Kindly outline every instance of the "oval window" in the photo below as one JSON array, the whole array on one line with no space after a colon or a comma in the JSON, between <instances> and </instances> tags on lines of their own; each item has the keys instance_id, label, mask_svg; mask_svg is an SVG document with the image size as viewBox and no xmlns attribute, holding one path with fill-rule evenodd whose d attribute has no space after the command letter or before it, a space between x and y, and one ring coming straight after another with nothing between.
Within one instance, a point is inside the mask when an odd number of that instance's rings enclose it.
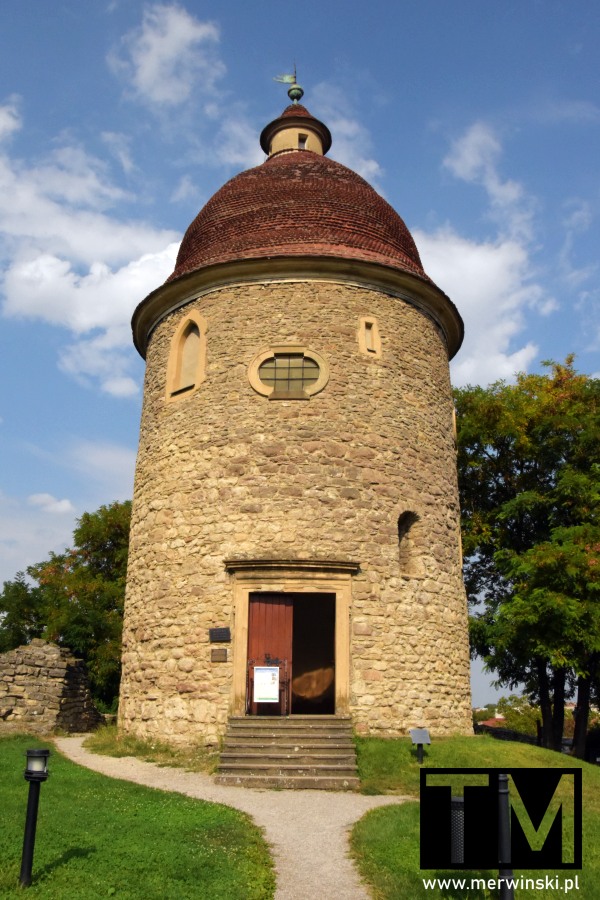
<instances>
[{"instance_id":1,"label":"oval window","mask_svg":"<svg viewBox=\"0 0 600 900\"><path fill-rule=\"evenodd\" d=\"M283 346L265 350L254 359L249 368L249 379L255 390L271 399L308 399L314 394L322 390L328 380L329 370L326 362L320 354L304 348L293 346Z\"/></svg>"}]
</instances>

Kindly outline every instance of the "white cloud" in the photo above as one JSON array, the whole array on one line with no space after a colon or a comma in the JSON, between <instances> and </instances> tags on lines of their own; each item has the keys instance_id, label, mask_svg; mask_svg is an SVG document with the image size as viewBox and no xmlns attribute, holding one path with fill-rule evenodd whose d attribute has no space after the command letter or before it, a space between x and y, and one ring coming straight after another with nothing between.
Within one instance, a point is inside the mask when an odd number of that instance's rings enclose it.
<instances>
[{"instance_id":1,"label":"white cloud","mask_svg":"<svg viewBox=\"0 0 600 900\"><path fill-rule=\"evenodd\" d=\"M167 243L175 239L175 233L153 228L142 222L125 222L102 211L110 205L127 197L123 191L109 182L105 175L103 164L78 148L64 148L51 155L50 159L37 166L30 166L6 156L0 159L0 231L5 237L5 252L21 259L34 259L41 253L67 258L78 264L90 265L99 260L109 264L119 264L146 253L162 250Z\"/></svg>"},{"instance_id":2,"label":"white cloud","mask_svg":"<svg viewBox=\"0 0 600 900\"><path fill-rule=\"evenodd\" d=\"M4 268L2 280L3 315L40 320L69 330L78 340L63 350L60 361L61 370L87 381L98 381L102 390L120 398L136 393L138 388L130 373L131 359L130 317L136 305L169 275L175 264L179 235L172 231L156 229L144 223L123 221L105 209L127 198L127 194L109 180L105 164L77 146L62 146L33 166L7 156L0 157L0 233L3 238Z\"/></svg>"},{"instance_id":3,"label":"white cloud","mask_svg":"<svg viewBox=\"0 0 600 900\"><path fill-rule=\"evenodd\" d=\"M83 334L97 328L101 328L111 332L100 345L108 349L123 345L132 312L143 298L166 279L173 269L179 243L171 243L156 252L146 253L114 270L102 262L94 262L83 274L79 273L69 261L47 253L42 253L30 260L13 263L6 272L4 286L6 295L5 314L40 319L56 325L62 325L76 334Z\"/></svg>"},{"instance_id":4,"label":"white cloud","mask_svg":"<svg viewBox=\"0 0 600 900\"><path fill-rule=\"evenodd\" d=\"M555 298L548 294L532 260L535 234L534 202L518 182L500 177L498 168L503 148L496 132L486 123L476 122L454 141L442 165L460 180L483 187L487 197L489 218L496 223L497 234L486 240L467 239L449 228L442 228L433 234L414 232L427 272L455 303L465 321L465 342L452 366L453 382L458 385L485 384L501 379L511 380L517 371L526 371L539 353L537 343L522 338L531 315L547 316L559 307Z\"/></svg>"},{"instance_id":5,"label":"white cloud","mask_svg":"<svg viewBox=\"0 0 600 900\"><path fill-rule=\"evenodd\" d=\"M377 180L383 175L383 170L372 155L372 142L368 130L352 115L341 115L339 110L349 111L348 98L338 86L323 81L311 91L311 97L314 97L314 111L311 104L311 113L326 122L333 136L332 148L328 155L359 174L378 190Z\"/></svg>"},{"instance_id":6,"label":"white cloud","mask_svg":"<svg viewBox=\"0 0 600 900\"><path fill-rule=\"evenodd\" d=\"M563 101L552 101L537 107L534 114L536 119L545 124L586 124L590 123L594 124L600 122L600 106L589 101L575 100L565 100Z\"/></svg>"},{"instance_id":7,"label":"white cloud","mask_svg":"<svg viewBox=\"0 0 600 900\"><path fill-rule=\"evenodd\" d=\"M530 262L526 249L515 241L500 239L496 242L480 243L469 240L447 228L431 234L415 230L414 234L426 271L455 303L465 322L465 341L452 366L453 383L457 385L490 383L501 378L509 379L518 371L526 370L538 353L538 347L530 341L518 346L518 339L525 326L525 315L528 310L549 312L554 306L550 303L543 309L546 299L542 287L532 279Z\"/></svg>"},{"instance_id":8,"label":"white cloud","mask_svg":"<svg viewBox=\"0 0 600 900\"><path fill-rule=\"evenodd\" d=\"M66 515L41 515L39 505L24 503L12 497L0 493L0 584L7 580L12 580L17 572L23 570L28 566L48 558L50 552L62 552L71 542L75 521Z\"/></svg>"},{"instance_id":9,"label":"white cloud","mask_svg":"<svg viewBox=\"0 0 600 900\"><path fill-rule=\"evenodd\" d=\"M528 241L532 236L532 199L526 196L520 183L510 180L503 180L498 173L498 162L502 152L502 147L496 134L490 125L477 121L464 134L453 142L451 149L442 163L454 176L467 182L482 186L487 193L490 203L490 214L511 238Z\"/></svg>"},{"instance_id":10,"label":"white cloud","mask_svg":"<svg viewBox=\"0 0 600 900\"><path fill-rule=\"evenodd\" d=\"M156 4L145 8L141 26L131 31L123 38L120 50L112 52L107 60L114 73L125 75L137 96L148 104L163 108L180 106L187 101L193 90L210 95L226 69L214 49L219 40L219 30L216 24L209 22L201 22L179 5Z\"/></svg>"},{"instance_id":11,"label":"white cloud","mask_svg":"<svg viewBox=\"0 0 600 900\"><path fill-rule=\"evenodd\" d=\"M120 133L106 131L101 134L102 140L112 154L117 160L126 174L131 173L135 168L132 158L130 146L131 142L129 137Z\"/></svg>"},{"instance_id":12,"label":"white cloud","mask_svg":"<svg viewBox=\"0 0 600 900\"><path fill-rule=\"evenodd\" d=\"M78 440L66 451L66 462L85 478L86 482L93 482L100 491L98 503L106 503L106 496L111 498L109 502L131 498L133 491L133 481L136 456L136 452L129 447L109 442L95 442L87 440Z\"/></svg>"},{"instance_id":13,"label":"white cloud","mask_svg":"<svg viewBox=\"0 0 600 900\"><path fill-rule=\"evenodd\" d=\"M255 128L245 119L242 113L232 112L222 121L215 140L215 157L220 163L247 168L256 166L264 162L264 153L260 147L259 138Z\"/></svg>"},{"instance_id":14,"label":"white cloud","mask_svg":"<svg viewBox=\"0 0 600 900\"><path fill-rule=\"evenodd\" d=\"M31 494L27 499L27 503L40 509L44 512L55 514L63 514L67 513L74 514L75 508L69 499L58 500L53 495L46 493Z\"/></svg>"},{"instance_id":15,"label":"white cloud","mask_svg":"<svg viewBox=\"0 0 600 900\"><path fill-rule=\"evenodd\" d=\"M136 454L132 448L112 442L87 440L76 438L52 449L31 445L25 448L27 452L49 464L68 472L71 483L70 492L74 500L56 498L52 494L43 492L31 494L24 500L0 492L0 585L28 566L48 558L50 552L62 552L65 547L72 546L72 534L78 517L83 510L93 511L101 505L131 498Z\"/></svg>"},{"instance_id":16,"label":"white cloud","mask_svg":"<svg viewBox=\"0 0 600 900\"><path fill-rule=\"evenodd\" d=\"M131 315L137 304L169 275L174 267L178 244L174 242L158 253L146 254L114 271L104 264L95 262L84 275L78 274L66 260L44 254L28 262L12 264L5 276L5 314L42 320L68 329L79 338L62 350L59 362L60 369L86 383L98 382L102 391L117 397L133 396L140 389L129 372L133 363L130 326ZM100 329L100 333L84 336Z\"/></svg>"},{"instance_id":17,"label":"white cloud","mask_svg":"<svg viewBox=\"0 0 600 900\"><path fill-rule=\"evenodd\" d=\"M177 185L169 198L172 203L185 202L197 199L200 193L198 187L189 175L183 175L180 179Z\"/></svg>"},{"instance_id":18,"label":"white cloud","mask_svg":"<svg viewBox=\"0 0 600 900\"><path fill-rule=\"evenodd\" d=\"M0 141L4 140L20 129L22 125L21 117L17 107L18 99L17 96L10 98L8 102L0 107Z\"/></svg>"},{"instance_id":19,"label":"white cloud","mask_svg":"<svg viewBox=\"0 0 600 900\"><path fill-rule=\"evenodd\" d=\"M565 228L565 236L559 256L560 271L563 281L571 288L581 288L585 283L597 278L598 264L594 262L579 267L574 261L578 245L579 236L589 230L594 220L592 207L589 201L577 198L573 198L565 204L566 215L563 223Z\"/></svg>"}]
</instances>

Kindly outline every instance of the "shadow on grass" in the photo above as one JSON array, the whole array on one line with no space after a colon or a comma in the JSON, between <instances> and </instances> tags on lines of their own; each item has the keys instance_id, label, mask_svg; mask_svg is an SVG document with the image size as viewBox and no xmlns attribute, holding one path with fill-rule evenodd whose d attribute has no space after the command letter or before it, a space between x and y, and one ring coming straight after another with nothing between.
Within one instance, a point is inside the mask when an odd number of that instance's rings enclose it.
<instances>
[{"instance_id":1,"label":"shadow on grass","mask_svg":"<svg viewBox=\"0 0 600 900\"><path fill-rule=\"evenodd\" d=\"M81 859L86 858L97 851L97 847L93 847L72 848L61 854L57 859L36 871L34 868L33 882L39 881L67 864L74 859Z\"/></svg>"}]
</instances>

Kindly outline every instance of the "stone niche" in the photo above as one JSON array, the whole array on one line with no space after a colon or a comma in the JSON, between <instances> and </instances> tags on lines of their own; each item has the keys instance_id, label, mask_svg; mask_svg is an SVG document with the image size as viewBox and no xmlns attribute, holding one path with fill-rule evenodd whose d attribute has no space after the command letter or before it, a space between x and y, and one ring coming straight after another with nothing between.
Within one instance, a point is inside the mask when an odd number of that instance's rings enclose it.
<instances>
[{"instance_id":1,"label":"stone niche","mask_svg":"<svg viewBox=\"0 0 600 900\"><path fill-rule=\"evenodd\" d=\"M69 732L81 732L93 730L103 721L101 714L94 708L88 685L87 675L83 661L75 658L69 650L39 639L35 639L29 644L0 655L0 730L5 731L25 730L40 734L46 734L58 730Z\"/></svg>"}]
</instances>

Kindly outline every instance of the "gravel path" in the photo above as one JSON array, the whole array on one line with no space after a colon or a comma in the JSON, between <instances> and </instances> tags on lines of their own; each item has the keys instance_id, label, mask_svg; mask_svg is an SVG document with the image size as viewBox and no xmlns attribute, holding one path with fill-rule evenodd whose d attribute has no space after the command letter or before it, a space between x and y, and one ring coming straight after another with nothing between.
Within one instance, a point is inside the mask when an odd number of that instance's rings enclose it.
<instances>
[{"instance_id":1,"label":"gravel path","mask_svg":"<svg viewBox=\"0 0 600 900\"><path fill-rule=\"evenodd\" d=\"M264 831L273 853L277 879L276 900L368 900L369 894L363 885L348 855L348 837L352 825L372 808L402 802L408 798L393 796L366 796L350 793L316 791L262 790L216 785L210 775L187 772L181 769L161 767L132 757L116 758L93 754L82 747L84 736L55 738L56 746L64 755L74 762L109 776L230 806L248 813Z\"/></svg>"}]
</instances>

